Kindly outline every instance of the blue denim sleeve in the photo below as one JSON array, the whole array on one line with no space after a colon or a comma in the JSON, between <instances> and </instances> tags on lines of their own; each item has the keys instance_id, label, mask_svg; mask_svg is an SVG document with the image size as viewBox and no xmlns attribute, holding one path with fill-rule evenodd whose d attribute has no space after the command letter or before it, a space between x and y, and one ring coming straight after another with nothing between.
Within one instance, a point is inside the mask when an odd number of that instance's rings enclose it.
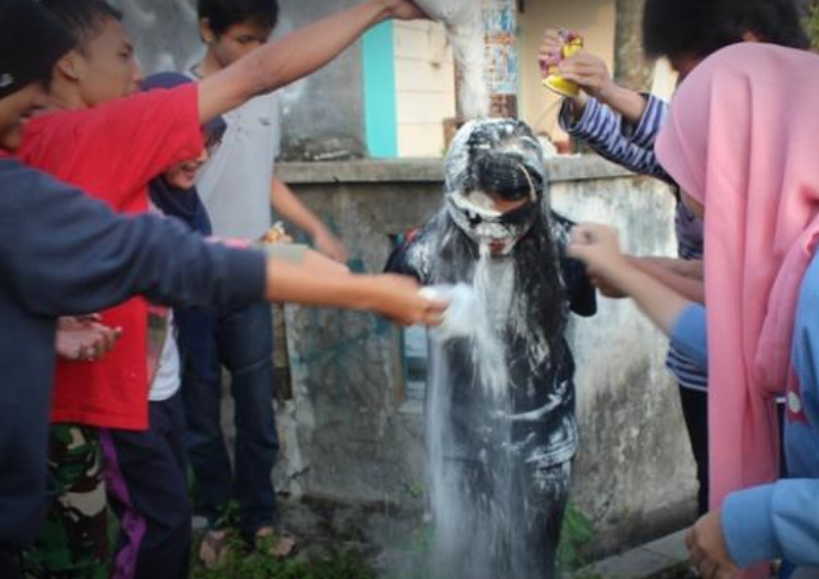
<instances>
[{"instance_id":1,"label":"blue denim sleeve","mask_svg":"<svg viewBox=\"0 0 819 579\"><path fill-rule=\"evenodd\" d=\"M638 174L653 176L669 183L674 182L660 165L653 150L653 142L664 120L664 113L659 99L650 100L642 119L636 129L610 108L594 98L589 98L580 119L573 123L569 100L563 102L559 116L560 126L569 134L585 143L601 156Z\"/></svg>"},{"instance_id":2,"label":"blue denim sleeve","mask_svg":"<svg viewBox=\"0 0 819 579\"><path fill-rule=\"evenodd\" d=\"M798 566L819 567L819 479L786 479L776 483L736 492L727 497L722 508L721 521L729 553L734 561L742 568L757 562L779 558L785 558Z\"/></svg>"},{"instance_id":3,"label":"blue denim sleeve","mask_svg":"<svg viewBox=\"0 0 819 579\"><path fill-rule=\"evenodd\" d=\"M696 363L703 371L707 371L708 362L707 339L706 308L699 304L692 303L682 311L673 324L670 337L673 348L684 355L692 362Z\"/></svg>"},{"instance_id":4,"label":"blue denim sleeve","mask_svg":"<svg viewBox=\"0 0 819 579\"><path fill-rule=\"evenodd\" d=\"M737 563L744 566L762 560L782 557L798 566L819 567L819 478L815 477L819 469L817 450L819 446L819 434L816 430L817 396L819 389L819 292L819 258L814 258L803 279L798 301L793 338L792 362L800 391L798 398L795 392L791 393L801 403L797 406L805 413L807 420L790 424L786 441L789 459L802 458L788 462L794 478L779 481L775 484L737 492L726 498L722 514L723 528L730 553Z\"/></svg>"}]
</instances>

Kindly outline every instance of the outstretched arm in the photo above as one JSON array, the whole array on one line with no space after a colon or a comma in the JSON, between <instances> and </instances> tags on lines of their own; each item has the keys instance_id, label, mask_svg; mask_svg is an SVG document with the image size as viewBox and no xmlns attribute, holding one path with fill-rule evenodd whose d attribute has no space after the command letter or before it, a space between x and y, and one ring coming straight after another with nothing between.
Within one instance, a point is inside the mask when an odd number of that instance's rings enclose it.
<instances>
[{"instance_id":1,"label":"outstretched arm","mask_svg":"<svg viewBox=\"0 0 819 579\"><path fill-rule=\"evenodd\" d=\"M8 281L8 290L29 311L46 317L93 312L110 307L138 294L168 305L244 304L265 299L375 311L402 323L439 323L445 306L420 297L418 283L410 278L395 276L353 276L337 265L337 272L308 264L297 265L266 258L261 252L232 248L206 241L175 220L144 214L134 217L114 214L107 205L15 163L1 160L0 189L5 192L0 198L0 270Z\"/></svg>"},{"instance_id":2,"label":"outstretched arm","mask_svg":"<svg viewBox=\"0 0 819 579\"><path fill-rule=\"evenodd\" d=\"M367 0L347 10L296 31L280 39L264 45L225 69L199 82L200 119L204 124L219 115L235 108L256 96L274 91L314 72L329 62L356 40L371 27L390 18L407 20L425 17L423 13L411 0Z\"/></svg>"},{"instance_id":3,"label":"outstretched arm","mask_svg":"<svg viewBox=\"0 0 819 579\"><path fill-rule=\"evenodd\" d=\"M569 255L584 262L591 276L602 280L607 284L632 298L642 312L646 315L667 335L671 335L675 322L691 302L680 294L652 276L631 264L627 258L620 252L617 234L613 228L607 226L594 224L582 224L573 229L572 242L569 248Z\"/></svg>"},{"instance_id":4,"label":"outstretched arm","mask_svg":"<svg viewBox=\"0 0 819 579\"><path fill-rule=\"evenodd\" d=\"M439 325L446 305L430 301L419 294L419 287L416 281L408 277L388 274L374 275L328 275L286 262L271 261L268 266L267 277L267 298L272 301L297 302L302 304L376 311L400 323L407 325L416 324Z\"/></svg>"},{"instance_id":5,"label":"outstretched arm","mask_svg":"<svg viewBox=\"0 0 819 579\"><path fill-rule=\"evenodd\" d=\"M676 262L683 260L673 260L650 257L630 257L626 258L631 265L649 275L667 287L673 290L689 301L701 304L705 304L705 291L704 282L701 276L699 278L693 275L686 275L683 271L694 271L697 266L701 267L702 261L694 261L691 267L686 270Z\"/></svg>"}]
</instances>

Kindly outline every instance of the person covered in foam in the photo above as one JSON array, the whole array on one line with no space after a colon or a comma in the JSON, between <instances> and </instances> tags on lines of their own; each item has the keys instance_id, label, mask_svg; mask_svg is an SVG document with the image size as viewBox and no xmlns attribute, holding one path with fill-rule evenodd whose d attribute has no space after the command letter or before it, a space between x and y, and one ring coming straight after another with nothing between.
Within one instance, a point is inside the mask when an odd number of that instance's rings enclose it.
<instances>
[{"instance_id":1,"label":"person covered in foam","mask_svg":"<svg viewBox=\"0 0 819 579\"><path fill-rule=\"evenodd\" d=\"M426 413L432 509L436 527L432 575L480 578L550 578L555 576L555 554L567 497L572 462L577 446L573 357L565 336L570 312L589 317L596 312L596 296L582 265L565 254L571 222L551 210L541 146L529 127L515 119L471 121L458 132L447 156L443 208L421 229L410 234L389 258L386 270L414 275L424 285L454 289L453 296L463 295L464 285L471 289L470 316L460 317L459 326L431 338Z\"/></svg>"}]
</instances>

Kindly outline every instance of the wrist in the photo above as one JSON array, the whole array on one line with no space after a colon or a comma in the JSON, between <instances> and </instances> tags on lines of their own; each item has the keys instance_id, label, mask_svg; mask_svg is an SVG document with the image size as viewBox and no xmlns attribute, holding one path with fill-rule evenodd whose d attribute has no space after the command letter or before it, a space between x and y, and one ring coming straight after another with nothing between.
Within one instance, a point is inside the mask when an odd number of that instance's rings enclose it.
<instances>
[{"instance_id":1,"label":"wrist","mask_svg":"<svg viewBox=\"0 0 819 579\"><path fill-rule=\"evenodd\" d=\"M309 226L306 231L310 238L314 241L319 237L329 232L329 231L323 223L319 221Z\"/></svg>"},{"instance_id":2,"label":"wrist","mask_svg":"<svg viewBox=\"0 0 819 579\"><path fill-rule=\"evenodd\" d=\"M599 269L599 275L618 288L622 290L627 286L634 277L635 272L640 271L630 264L627 257L621 255L614 258L607 259L604 266Z\"/></svg>"},{"instance_id":3,"label":"wrist","mask_svg":"<svg viewBox=\"0 0 819 579\"><path fill-rule=\"evenodd\" d=\"M585 110L587 99L584 93L581 92L577 97L566 97L568 105L569 115L572 124L576 124L582 117Z\"/></svg>"},{"instance_id":4,"label":"wrist","mask_svg":"<svg viewBox=\"0 0 819 579\"><path fill-rule=\"evenodd\" d=\"M609 77L602 87L597 91L596 98L604 104L610 106L617 100L618 93L621 88Z\"/></svg>"},{"instance_id":5,"label":"wrist","mask_svg":"<svg viewBox=\"0 0 819 579\"><path fill-rule=\"evenodd\" d=\"M353 275L333 276L327 280L334 287L334 293L338 296L339 306L355 310L371 310L377 301L375 295L378 284L372 283L372 275Z\"/></svg>"},{"instance_id":6,"label":"wrist","mask_svg":"<svg viewBox=\"0 0 819 579\"><path fill-rule=\"evenodd\" d=\"M380 23L392 18L393 12L394 1L386 0L370 0L370 4L378 10L377 15L377 22Z\"/></svg>"}]
</instances>

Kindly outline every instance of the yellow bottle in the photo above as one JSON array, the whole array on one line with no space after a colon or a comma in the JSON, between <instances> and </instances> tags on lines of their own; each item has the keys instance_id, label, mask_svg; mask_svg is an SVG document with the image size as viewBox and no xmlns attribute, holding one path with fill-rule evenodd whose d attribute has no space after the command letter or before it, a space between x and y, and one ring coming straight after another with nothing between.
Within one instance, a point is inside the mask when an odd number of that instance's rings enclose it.
<instances>
[{"instance_id":1,"label":"yellow bottle","mask_svg":"<svg viewBox=\"0 0 819 579\"><path fill-rule=\"evenodd\" d=\"M565 80L559 73L559 63L580 51L583 47L583 39L579 34L566 31L561 31L561 35L564 39L564 43L561 49L560 61L556 62L551 62L546 65L546 75L543 81L543 85L553 91L563 96L570 97L576 97L579 93L579 88L575 83Z\"/></svg>"}]
</instances>

